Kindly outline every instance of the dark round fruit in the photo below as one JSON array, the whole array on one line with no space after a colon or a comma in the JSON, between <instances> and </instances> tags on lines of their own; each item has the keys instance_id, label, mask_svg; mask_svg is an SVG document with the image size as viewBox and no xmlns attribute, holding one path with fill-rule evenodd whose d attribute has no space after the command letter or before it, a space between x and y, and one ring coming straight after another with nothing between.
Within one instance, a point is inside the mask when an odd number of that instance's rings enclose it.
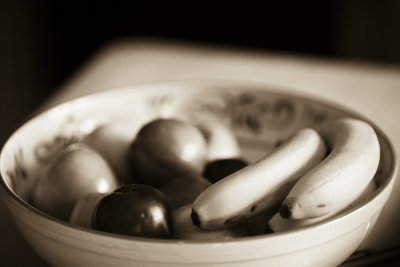
<instances>
[{"instance_id":1,"label":"dark round fruit","mask_svg":"<svg viewBox=\"0 0 400 267\"><path fill-rule=\"evenodd\" d=\"M116 190L112 193L102 198L97 205L93 213L92 220L92 224L94 229L120 234L144 237L159 238L170 238L172 234L172 217L170 205L164 195L152 186L140 184L128 184Z\"/></svg>"}]
</instances>

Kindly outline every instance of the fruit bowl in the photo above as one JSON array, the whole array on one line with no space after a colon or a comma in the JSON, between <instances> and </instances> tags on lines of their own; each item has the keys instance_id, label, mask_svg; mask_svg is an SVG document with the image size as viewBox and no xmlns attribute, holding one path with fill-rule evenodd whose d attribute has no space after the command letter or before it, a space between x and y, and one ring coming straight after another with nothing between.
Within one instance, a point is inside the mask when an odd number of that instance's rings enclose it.
<instances>
[{"instance_id":1,"label":"fruit bowl","mask_svg":"<svg viewBox=\"0 0 400 267\"><path fill-rule=\"evenodd\" d=\"M343 262L356 250L372 229L393 188L396 169L396 160L391 142L375 124L354 111L329 102L308 97L286 93L268 86L245 83L214 81L171 81L173 82L132 85L82 97L59 105L36 116L20 127L8 140L2 150L0 159L1 181L0 194L24 238L41 257L53 266L193 266L336 266ZM333 217L309 226L283 232L212 241L176 240L135 237L109 233L74 225L45 213L32 205L32 191L46 166L61 148L72 142L83 138L99 125L114 121L130 122L128 132L134 135L143 124L155 118L166 117L188 119L204 112L229 122L243 152L243 157L250 163L271 151L276 145L299 129L306 126L317 127L326 120L342 117L351 117L368 121L374 128L378 136L381 152L381 159L374 179L378 187L359 203Z\"/></svg>"}]
</instances>

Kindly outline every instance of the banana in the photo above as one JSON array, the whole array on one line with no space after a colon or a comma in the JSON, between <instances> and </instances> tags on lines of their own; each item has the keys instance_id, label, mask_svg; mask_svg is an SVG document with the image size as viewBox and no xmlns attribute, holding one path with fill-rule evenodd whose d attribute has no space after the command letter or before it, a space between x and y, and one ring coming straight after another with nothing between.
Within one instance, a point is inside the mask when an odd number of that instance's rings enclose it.
<instances>
[{"instance_id":1,"label":"banana","mask_svg":"<svg viewBox=\"0 0 400 267\"><path fill-rule=\"evenodd\" d=\"M297 219L299 220L292 219L288 219L282 218L278 211L268 222L267 230L271 230L273 232L279 232L286 231L312 225L322 221L333 217L339 213L340 211L334 212L321 216L309 219ZM350 208L349 209L358 205L364 201L371 193L375 191L376 187L376 183L374 179L372 180L363 191L361 195L353 202L346 208Z\"/></svg>"},{"instance_id":2,"label":"banana","mask_svg":"<svg viewBox=\"0 0 400 267\"><path fill-rule=\"evenodd\" d=\"M269 154L252 164L247 166L236 172L220 180L209 187L198 196L193 203L191 216L194 224L202 228L211 230L223 228L240 222L246 218L278 205L281 203L296 181L308 171L322 161L326 154L327 150L324 141L314 129L308 128L304 128L295 133L290 139L276 148Z\"/></svg>"},{"instance_id":3,"label":"banana","mask_svg":"<svg viewBox=\"0 0 400 267\"><path fill-rule=\"evenodd\" d=\"M357 199L373 178L377 170L380 157L380 148L378 139L374 130L368 123L360 120L348 118L342 118L327 122L322 126L319 132L327 144L330 150L329 154L320 164L305 175L295 184L283 202L279 212L283 218L298 219L314 218L336 212L341 210Z\"/></svg>"}]
</instances>

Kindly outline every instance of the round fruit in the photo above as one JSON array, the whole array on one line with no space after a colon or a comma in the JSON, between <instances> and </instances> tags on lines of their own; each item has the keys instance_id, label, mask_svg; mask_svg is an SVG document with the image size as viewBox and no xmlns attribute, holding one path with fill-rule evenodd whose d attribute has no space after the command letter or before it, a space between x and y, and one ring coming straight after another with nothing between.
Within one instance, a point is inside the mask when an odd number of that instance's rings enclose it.
<instances>
[{"instance_id":1,"label":"round fruit","mask_svg":"<svg viewBox=\"0 0 400 267\"><path fill-rule=\"evenodd\" d=\"M130 149L129 158L134 174L141 183L157 186L177 177L190 177L190 174L200 174L204 168L207 156L207 144L203 135L199 129L193 125L185 122L173 119L156 119L143 126L137 136Z\"/></svg>"},{"instance_id":2,"label":"round fruit","mask_svg":"<svg viewBox=\"0 0 400 267\"><path fill-rule=\"evenodd\" d=\"M135 236L155 238L169 238L172 234L172 220L171 209L168 202L163 194L152 186L140 184L128 184L116 190L112 193L102 198L97 205L93 213L92 221L92 225L94 229L120 234Z\"/></svg>"},{"instance_id":3,"label":"round fruit","mask_svg":"<svg viewBox=\"0 0 400 267\"><path fill-rule=\"evenodd\" d=\"M130 123L126 122L117 121L100 126L82 139L82 143L86 144L97 151L107 160L119 179L125 183L132 182L132 177L129 166L128 157L129 146L134 138L135 131Z\"/></svg>"},{"instance_id":4,"label":"round fruit","mask_svg":"<svg viewBox=\"0 0 400 267\"><path fill-rule=\"evenodd\" d=\"M242 159L237 158L239 159L222 159L209 162L206 166L203 175L213 183L214 183L239 170L247 166L248 164L247 162Z\"/></svg>"},{"instance_id":5,"label":"round fruit","mask_svg":"<svg viewBox=\"0 0 400 267\"><path fill-rule=\"evenodd\" d=\"M75 204L81 197L90 193L106 193L115 190L118 186L118 181L111 168L103 157L94 150L83 144L75 143L62 150L52 162L49 166L44 176L40 178L33 191L32 200L34 206L50 215L67 221Z\"/></svg>"}]
</instances>

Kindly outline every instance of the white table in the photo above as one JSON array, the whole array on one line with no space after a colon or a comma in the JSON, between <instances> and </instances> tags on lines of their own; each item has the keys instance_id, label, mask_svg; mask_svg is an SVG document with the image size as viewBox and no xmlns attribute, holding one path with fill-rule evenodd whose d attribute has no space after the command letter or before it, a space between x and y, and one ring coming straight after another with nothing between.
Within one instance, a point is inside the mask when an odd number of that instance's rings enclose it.
<instances>
[{"instance_id":1,"label":"white table","mask_svg":"<svg viewBox=\"0 0 400 267\"><path fill-rule=\"evenodd\" d=\"M390 137L398 153L400 153L400 125L398 119L400 112L400 66L392 66L343 61L291 54L279 54L262 51L246 51L223 47L212 47L189 43L174 43L163 40L123 39L108 44L100 49L84 64L38 109L41 110L75 97L133 83L181 79L215 79L249 81L276 86L285 90L312 95L328 99L349 107L365 115L377 123ZM0 240L1 250L0 260L10 266L46 266L21 238L3 206L0 206L2 222L0 230L3 236ZM379 250L400 244L400 184L400 179L397 179L394 191L365 247Z\"/></svg>"}]
</instances>

